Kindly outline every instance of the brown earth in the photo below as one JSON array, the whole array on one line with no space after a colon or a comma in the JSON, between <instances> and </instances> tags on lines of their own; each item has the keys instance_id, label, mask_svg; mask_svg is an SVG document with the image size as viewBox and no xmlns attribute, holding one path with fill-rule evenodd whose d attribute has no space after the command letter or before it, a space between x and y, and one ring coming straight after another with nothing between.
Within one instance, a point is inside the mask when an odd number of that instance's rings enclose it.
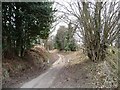
<instances>
[{"instance_id":1,"label":"brown earth","mask_svg":"<svg viewBox=\"0 0 120 90\"><path fill-rule=\"evenodd\" d=\"M78 52L68 52L68 54L64 53L60 53L63 55L64 55L65 59L68 63L62 68L58 74L58 75L54 81L50 88L116 88L118 84L117 83L117 76L116 78L117 73L113 73L113 70L112 72L111 67L107 61L102 61L95 63L89 60L88 57L87 57L80 51L76 51Z\"/></svg>"},{"instance_id":2,"label":"brown earth","mask_svg":"<svg viewBox=\"0 0 120 90\"><path fill-rule=\"evenodd\" d=\"M77 52L59 52L59 54L60 58L52 65L52 67L47 70L46 71L46 72L42 74L28 82L24 83L21 88L115 88L117 87L117 78L114 76L118 74L116 74L111 71L111 67L107 61L102 61L96 62L96 63L92 61L87 57L80 51L75 51ZM110 89L112 90L114 89Z\"/></svg>"},{"instance_id":3,"label":"brown earth","mask_svg":"<svg viewBox=\"0 0 120 90\"><path fill-rule=\"evenodd\" d=\"M60 63L58 63L59 65L57 66L61 66L64 62L65 64L60 70L57 75L58 76L55 76L53 81L51 85L50 84L50 88L116 88L117 86L117 76L116 78L117 73L112 71L111 67L108 62L109 61L104 61L96 62L96 63L89 60L82 52L83 51L77 51L73 52L57 52L60 54L65 57L61 60L65 60ZM35 77L28 76L31 78L29 79L31 83L33 83L35 82L32 82L32 78L38 77L35 80L41 76L39 72L39 76L38 73L39 71L36 70L37 75L33 74L33 72L29 71L29 74L35 76ZM55 56L57 55L56 52L52 51L51 52L54 58L59 59ZM44 79L40 79L39 83L36 84L38 84L44 82ZM46 76L52 75L50 74L53 72L48 72L50 73L45 73ZM20 84L19 82L19 87L21 87ZM27 73L26 75L25 73L25 79L26 77ZM41 73L43 73L42 71L41 69ZM51 77L47 77L45 78L49 78ZM27 78L25 82L28 80ZM23 83L21 84L25 84L27 83ZM55 70L54 68L53 71ZM48 71L50 70L45 70ZM40 88L39 85L38 87ZM24 77L23 75L22 77ZM18 81L18 78L17 79ZM46 79L45 80L46 82ZM29 83L28 84L29 86Z\"/></svg>"},{"instance_id":4,"label":"brown earth","mask_svg":"<svg viewBox=\"0 0 120 90\"><path fill-rule=\"evenodd\" d=\"M56 52L52 52L52 53L47 52L44 48L40 47L35 47L34 49L27 51L27 53L24 58L20 58L15 56L10 59L8 59L4 58L2 63L3 75L2 87L5 88L16 88L20 87L23 83L32 79L38 76L47 70L52 64L53 63L58 59L58 54L57 56ZM48 60L49 58L49 64L48 62L47 58Z\"/></svg>"}]
</instances>

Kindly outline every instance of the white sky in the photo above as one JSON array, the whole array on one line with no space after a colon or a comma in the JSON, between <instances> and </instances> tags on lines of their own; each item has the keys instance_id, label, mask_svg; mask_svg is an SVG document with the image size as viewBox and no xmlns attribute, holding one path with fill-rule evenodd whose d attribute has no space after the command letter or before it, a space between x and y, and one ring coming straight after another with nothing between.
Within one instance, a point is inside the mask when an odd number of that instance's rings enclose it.
<instances>
[{"instance_id":1,"label":"white sky","mask_svg":"<svg viewBox=\"0 0 120 90\"><path fill-rule=\"evenodd\" d=\"M67 6L68 9L70 9L70 8L66 2L75 2L77 0L51 0L57 2L63 5ZM56 26L54 33L53 31L52 35L56 35L58 28L63 25L67 27L67 24L62 21ZM65 11L65 9L64 8L59 6L55 4L52 6L61 11ZM109 2L116 1L120 1L118 0L101 0L101 1L108 1ZM62 13L59 12L58 14L58 11L56 16L60 16ZM70 16L68 17L71 19L76 19L74 17ZM94 0L88 0L89 1L95 2L94 1ZM86 0L82 0L82 1L86 1ZM98 0L95 1L100 1ZM53 25L54 25L54 24L53 23Z\"/></svg>"},{"instance_id":2,"label":"white sky","mask_svg":"<svg viewBox=\"0 0 120 90\"><path fill-rule=\"evenodd\" d=\"M68 7L66 8L69 8L68 4L65 2L74 2L78 0L52 0L50 1L54 1L66 6ZM55 35L57 32L58 28L62 25L68 26L67 25L67 24L62 21L56 26L56 29L54 33L53 31L53 35ZM59 10L61 11L65 11L65 9L64 8L59 6L59 5L54 4L53 7L54 7ZM110 1L108 2L115 1L120 1L118 0L96 0L97 1ZM60 16L62 14L64 14L59 12L58 14L58 11L56 16ZM90 1L94 2L95 0L82 0L83 1ZM70 16L69 16L70 20L71 18L74 19L74 17ZM54 25L54 24L53 23L53 25Z\"/></svg>"},{"instance_id":3,"label":"white sky","mask_svg":"<svg viewBox=\"0 0 120 90\"><path fill-rule=\"evenodd\" d=\"M52 35L56 35L58 29L59 29L60 26L63 26L63 25L67 27L67 24L65 22L62 22L63 21L59 22L59 24L56 27L55 31L52 33ZM59 2L61 4L67 6L67 4L65 2L70 2L71 0L52 0L56 2ZM55 7L57 9L62 11L65 11L66 10L61 7L55 4L52 6ZM56 16L59 16L62 15L63 13L60 13L60 12L59 13L57 12L57 15ZM73 18L73 17L69 16L70 18ZM73 1L73 0L72 0Z\"/></svg>"}]
</instances>

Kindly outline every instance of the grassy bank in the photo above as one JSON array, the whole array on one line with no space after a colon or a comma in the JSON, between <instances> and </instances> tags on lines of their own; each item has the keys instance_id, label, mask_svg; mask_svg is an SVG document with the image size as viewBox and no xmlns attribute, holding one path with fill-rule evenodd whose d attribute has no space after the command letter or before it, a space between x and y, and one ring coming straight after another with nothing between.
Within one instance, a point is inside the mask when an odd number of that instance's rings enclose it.
<instances>
[{"instance_id":1,"label":"grassy bank","mask_svg":"<svg viewBox=\"0 0 120 90\"><path fill-rule=\"evenodd\" d=\"M5 58L1 61L3 61L2 64L2 72L3 76L2 74L3 84L2 82L3 87L10 87L15 84L18 83L22 82L22 81L26 80L31 77L34 78L34 74L36 74L35 76L39 75L42 72L52 65L52 63L56 61L58 57L55 56L58 56L54 53L51 53L47 51L44 47L40 46L36 46L34 47L29 50L25 52L25 56L22 58L14 56L11 59Z\"/></svg>"}]
</instances>

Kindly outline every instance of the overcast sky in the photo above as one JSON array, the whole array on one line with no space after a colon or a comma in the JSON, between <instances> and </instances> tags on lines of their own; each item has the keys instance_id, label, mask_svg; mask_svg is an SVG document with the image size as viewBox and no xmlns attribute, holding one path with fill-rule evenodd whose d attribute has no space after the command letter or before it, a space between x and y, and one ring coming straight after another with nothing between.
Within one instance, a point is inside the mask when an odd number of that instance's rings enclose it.
<instances>
[{"instance_id":1,"label":"overcast sky","mask_svg":"<svg viewBox=\"0 0 120 90\"><path fill-rule=\"evenodd\" d=\"M74 2L78 0L52 0L61 4L67 6L68 9L70 9L69 5L67 4L67 2ZM56 26L55 31L52 33L52 35L56 35L57 31L59 29L59 27L63 25L67 27L67 24L62 21L61 22L59 22L59 24L57 24L57 26ZM57 10L60 10L60 11L67 11L62 7L59 5L54 4L53 7L56 8ZM104 1L105 2L105 1L112 2L112 1L119 1L119 0L101 0L101 1ZM56 16L59 16L64 13L57 12ZM75 18L73 16L69 16L70 19L74 20ZM94 0L87 0L91 2L91 1L94 2ZM86 1L86 0L82 0L82 1ZM99 2L100 0L98 0ZM55 25L54 23L53 25ZM96 0L97 1L97 0Z\"/></svg>"},{"instance_id":2,"label":"overcast sky","mask_svg":"<svg viewBox=\"0 0 120 90\"><path fill-rule=\"evenodd\" d=\"M67 24L65 22L61 21L59 21L59 25L58 23L55 29L55 33L54 31L53 34L54 36L56 34L58 29L59 29L59 27L63 25L67 27ZM68 6L66 2L74 1L72 0L52 0L66 6ZM64 11L66 10L62 7L59 6L61 5L57 5L56 3L52 6L58 10ZM56 16L60 16L64 13L57 12L56 15ZM70 16L68 16L71 18L74 18ZM56 24L55 22L53 25Z\"/></svg>"}]
</instances>

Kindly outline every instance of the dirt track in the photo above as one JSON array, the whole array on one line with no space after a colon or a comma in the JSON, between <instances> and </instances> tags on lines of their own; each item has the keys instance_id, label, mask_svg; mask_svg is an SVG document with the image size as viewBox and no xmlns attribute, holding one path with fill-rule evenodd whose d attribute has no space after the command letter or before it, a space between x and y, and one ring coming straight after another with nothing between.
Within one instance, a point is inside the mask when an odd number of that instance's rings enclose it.
<instances>
[{"instance_id":1,"label":"dirt track","mask_svg":"<svg viewBox=\"0 0 120 90\"><path fill-rule=\"evenodd\" d=\"M49 88L56 77L56 76L64 65L65 65L65 61L64 60L63 61L64 57L63 55L59 55L59 59L53 64L53 66L44 73L36 78L24 84L21 88Z\"/></svg>"},{"instance_id":2,"label":"dirt track","mask_svg":"<svg viewBox=\"0 0 120 90\"><path fill-rule=\"evenodd\" d=\"M102 82L106 82L104 80L108 79L112 79L112 76L109 76L108 70L106 70L104 66L107 65L104 61L103 61L96 63L92 62L83 55L81 55L83 54L78 52L75 52L71 53L67 54L69 55L63 54L59 54L59 59L54 63L52 67L47 70L47 71L36 78L24 84L21 88L105 88L103 87L111 88L116 87L117 83L111 80L108 82L104 83ZM102 73L101 71L102 69Z\"/></svg>"}]
</instances>

